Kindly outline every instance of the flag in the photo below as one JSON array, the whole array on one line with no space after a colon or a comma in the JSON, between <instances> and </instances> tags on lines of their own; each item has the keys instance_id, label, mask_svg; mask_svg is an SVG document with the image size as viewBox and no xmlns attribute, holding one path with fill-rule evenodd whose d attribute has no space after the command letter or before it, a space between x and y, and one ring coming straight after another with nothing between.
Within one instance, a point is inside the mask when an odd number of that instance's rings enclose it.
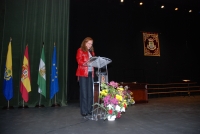
<instances>
[{"instance_id":1,"label":"flag","mask_svg":"<svg viewBox=\"0 0 200 134\"><path fill-rule=\"evenodd\" d=\"M51 73L51 77L50 92L50 99L52 99L55 94L59 91L58 82L58 77L57 79L58 74L57 67L56 52L56 46L54 46L53 56L52 61Z\"/></svg>"},{"instance_id":2,"label":"flag","mask_svg":"<svg viewBox=\"0 0 200 134\"><path fill-rule=\"evenodd\" d=\"M20 91L22 95L23 100L26 102L28 102L29 99L28 94L31 90L30 75L30 67L29 63L28 48L28 44L25 49L24 57L23 62L22 71L21 80L20 87Z\"/></svg>"},{"instance_id":3,"label":"flag","mask_svg":"<svg viewBox=\"0 0 200 134\"><path fill-rule=\"evenodd\" d=\"M38 83L38 93L42 94L46 99L46 74L45 59L44 48L43 46L40 60L39 68L38 77L37 85Z\"/></svg>"},{"instance_id":4,"label":"flag","mask_svg":"<svg viewBox=\"0 0 200 134\"><path fill-rule=\"evenodd\" d=\"M13 97L13 85L12 70L12 53L11 42L10 40L8 47L7 57L6 61L5 70L4 76L3 89L3 93L6 99L9 100Z\"/></svg>"}]
</instances>

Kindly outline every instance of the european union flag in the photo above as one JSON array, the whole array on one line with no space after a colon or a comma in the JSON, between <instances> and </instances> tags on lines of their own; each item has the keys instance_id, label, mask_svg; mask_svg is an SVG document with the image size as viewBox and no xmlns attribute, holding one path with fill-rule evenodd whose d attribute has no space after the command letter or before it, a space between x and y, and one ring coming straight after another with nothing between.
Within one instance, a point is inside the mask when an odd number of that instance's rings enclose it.
<instances>
[{"instance_id":1,"label":"european union flag","mask_svg":"<svg viewBox=\"0 0 200 134\"><path fill-rule=\"evenodd\" d=\"M8 47L7 58L6 63L4 76L3 89L3 93L6 99L9 100L13 97L13 85L12 70L12 51L11 46L11 42L10 40Z\"/></svg>"},{"instance_id":2,"label":"european union flag","mask_svg":"<svg viewBox=\"0 0 200 134\"><path fill-rule=\"evenodd\" d=\"M54 46L53 56L52 61L51 75L51 79L50 92L50 99L52 99L55 94L59 91L58 80L58 73L57 66L57 62L56 58L57 60L56 55L56 46Z\"/></svg>"}]
</instances>

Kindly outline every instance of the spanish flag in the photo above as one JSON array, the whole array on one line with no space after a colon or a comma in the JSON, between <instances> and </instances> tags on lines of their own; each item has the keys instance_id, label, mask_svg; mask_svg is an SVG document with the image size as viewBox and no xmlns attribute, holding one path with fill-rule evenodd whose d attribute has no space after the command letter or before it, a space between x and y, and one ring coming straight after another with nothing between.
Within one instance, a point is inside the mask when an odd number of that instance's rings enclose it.
<instances>
[{"instance_id":1,"label":"spanish flag","mask_svg":"<svg viewBox=\"0 0 200 134\"><path fill-rule=\"evenodd\" d=\"M27 45L25 50L23 62L22 71L21 80L20 87L20 91L22 95L23 100L26 102L28 102L29 98L28 96L28 92L32 91L31 90L30 75L30 69L29 62L28 49L28 45Z\"/></svg>"}]
</instances>

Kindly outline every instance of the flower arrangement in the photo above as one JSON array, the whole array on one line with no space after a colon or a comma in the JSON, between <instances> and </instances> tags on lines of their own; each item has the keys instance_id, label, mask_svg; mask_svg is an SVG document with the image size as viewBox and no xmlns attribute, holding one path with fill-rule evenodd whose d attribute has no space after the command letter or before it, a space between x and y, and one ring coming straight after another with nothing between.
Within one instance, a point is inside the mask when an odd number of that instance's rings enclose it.
<instances>
[{"instance_id":1,"label":"flower arrangement","mask_svg":"<svg viewBox=\"0 0 200 134\"><path fill-rule=\"evenodd\" d=\"M99 104L97 103L93 105L97 105L104 109L106 113L106 117L105 115L104 119L108 118L112 118L112 117L116 118L120 118L122 114L126 110L127 106L131 105L135 103L134 99L133 101L132 93L128 88L127 86L123 87L121 86L117 83L113 81L109 82L111 83L101 83L101 89L99 98L101 99L101 103Z\"/></svg>"}]
</instances>

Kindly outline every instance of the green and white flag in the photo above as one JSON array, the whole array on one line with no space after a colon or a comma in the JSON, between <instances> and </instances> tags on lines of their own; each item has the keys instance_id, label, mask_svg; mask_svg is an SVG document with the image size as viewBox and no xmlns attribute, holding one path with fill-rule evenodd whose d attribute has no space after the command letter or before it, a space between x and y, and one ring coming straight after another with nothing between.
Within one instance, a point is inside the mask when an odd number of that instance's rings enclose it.
<instances>
[{"instance_id":1,"label":"green and white flag","mask_svg":"<svg viewBox=\"0 0 200 134\"><path fill-rule=\"evenodd\" d=\"M43 46L42 50L40 62L39 66L38 81L37 80L38 88L38 93L42 94L46 99L46 74L45 59L44 48Z\"/></svg>"}]
</instances>

